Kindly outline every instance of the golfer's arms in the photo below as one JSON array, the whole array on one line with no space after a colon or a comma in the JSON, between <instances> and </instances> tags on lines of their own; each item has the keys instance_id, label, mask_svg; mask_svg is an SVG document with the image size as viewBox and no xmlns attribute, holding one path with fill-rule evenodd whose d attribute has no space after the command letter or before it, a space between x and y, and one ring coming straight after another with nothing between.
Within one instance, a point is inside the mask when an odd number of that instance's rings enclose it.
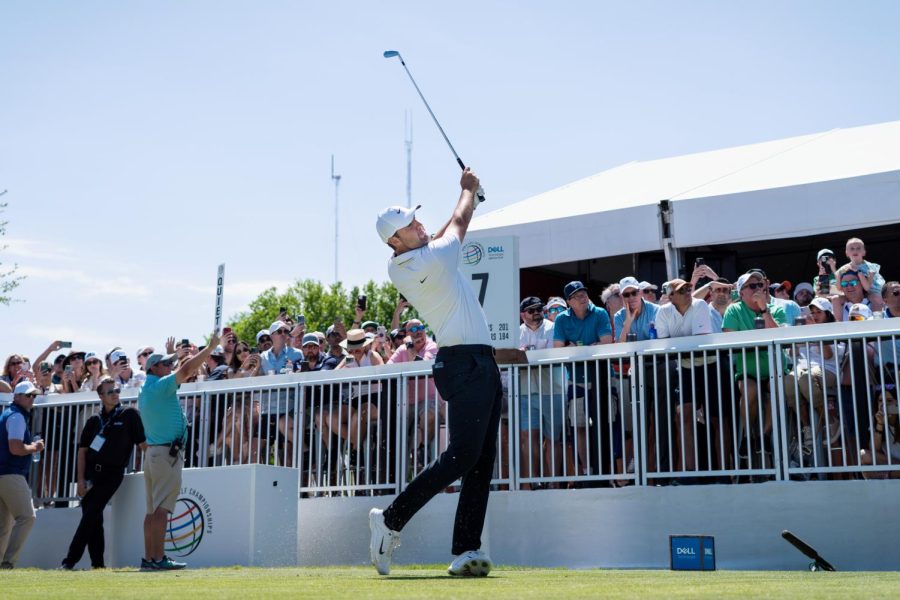
<instances>
[{"instance_id":1,"label":"golfer's arms","mask_svg":"<svg viewBox=\"0 0 900 600\"><path fill-rule=\"evenodd\" d=\"M479 180L471 170L467 168L463 173L460 184L462 189L457 205L449 221L435 234L433 239L439 239L448 231L455 233L461 243L462 242L469 226L475 207L475 191L479 188L480 184Z\"/></svg>"}]
</instances>

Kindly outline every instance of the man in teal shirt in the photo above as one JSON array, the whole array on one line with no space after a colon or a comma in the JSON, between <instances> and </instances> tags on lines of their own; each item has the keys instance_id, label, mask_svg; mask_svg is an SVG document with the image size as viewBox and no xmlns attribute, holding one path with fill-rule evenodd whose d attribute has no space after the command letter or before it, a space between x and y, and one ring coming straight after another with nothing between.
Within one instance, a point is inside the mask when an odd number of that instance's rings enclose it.
<instances>
[{"instance_id":1,"label":"man in teal shirt","mask_svg":"<svg viewBox=\"0 0 900 600\"><path fill-rule=\"evenodd\" d=\"M183 569L187 564L172 560L163 553L164 542L169 514L173 511L181 485L187 422L177 396L178 387L196 373L220 342L218 334L214 332L204 350L175 368L176 355L152 354L145 363L147 377L139 395L138 404L148 446L144 462L147 508L144 524L144 557L141 562L141 571Z\"/></svg>"}]
</instances>

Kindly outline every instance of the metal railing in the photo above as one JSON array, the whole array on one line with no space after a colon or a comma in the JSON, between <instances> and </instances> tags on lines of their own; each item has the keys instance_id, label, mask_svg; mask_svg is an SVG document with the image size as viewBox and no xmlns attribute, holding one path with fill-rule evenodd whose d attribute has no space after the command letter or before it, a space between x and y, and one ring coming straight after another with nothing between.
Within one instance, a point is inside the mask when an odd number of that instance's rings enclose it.
<instances>
[{"instance_id":1,"label":"metal railing","mask_svg":"<svg viewBox=\"0 0 900 600\"><path fill-rule=\"evenodd\" d=\"M900 477L900 440L896 396L900 334L891 319L774 329L609 345L528 351L528 365L501 365L505 401L493 483L499 489L743 482L858 477ZM395 494L447 447L446 406L432 381L430 361L395 365L181 385L178 395L187 416L186 468L206 468L242 464L268 464L300 469L300 495ZM81 428L100 405L95 393L40 397L32 419L32 430L44 436L47 448L33 469L32 490L39 505L75 500L75 461ZM133 406L137 392L126 390L121 402ZM138 452L132 457L131 470L141 470Z\"/></svg>"}]
</instances>

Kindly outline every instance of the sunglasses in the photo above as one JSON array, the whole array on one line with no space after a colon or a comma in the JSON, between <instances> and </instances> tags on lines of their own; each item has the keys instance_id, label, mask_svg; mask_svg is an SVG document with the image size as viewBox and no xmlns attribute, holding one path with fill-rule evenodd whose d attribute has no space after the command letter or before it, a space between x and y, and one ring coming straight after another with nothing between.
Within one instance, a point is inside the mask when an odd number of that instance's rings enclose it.
<instances>
[{"instance_id":1,"label":"sunglasses","mask_svg":"<svg viewBox=\"0 0 900 600\"><path fill-rule=\"evenodd\" d=\"M850 321L863 321L867 319L863 315L859 315L851 315L849 318Z\"/></svg>"},{"instance_id":2,"label":"sunglasses","mask_svg":"<svg viewBox=\"0 0 900 600\"><path fill-rule=\"evenodd\" d=\"M638 291L635 291L631 292L622 292L621 295L624 298L630 298L638 295L641 293Z\"/></svg>"},{"instance_id":3,"label":"sunglasses","mask_svg":"<svg viewBox=\"0 0 900 600\"><path fill-rule=\"evenodd\" d=\"M562 307L556 306L549 309L548 308L548 313L551 314L555 314L564 312L566 309Z\"/></svg>"},{"instance_id":4,"label":"sunglasses","mask_svg":"<svg viewBox=\"0 0 900 600\"><path fill-rule=\"evenodd\" d=\"M841 281L841 286L842 288L851 287L856 287L859 285L859 281L855 279L853 280L849 280Z\"/></svg>"},{"instance_id":5,"label":"sunglasses","mask_svg":"<svg viewBox=\"0 0 900 600\"><path fill-rule=\"evenodd\" d=\"M263 343L270 342L272 341L271 337L267 336L264 336L260 338L259 343Z\"/></svg>"},{"instance_id":6,"label":"sunglasses","mask_svg":"<svg viewBox=\"0 0 900 600\"><path fill-rule=\"evenodd\" d=\"M421 331L425 331L425 326L423 325L417 325L415 326L409 327L407 330L408 333L416 333Z\"/></svg>"},{"instance_id":7,"label":"sunglasses","mask_svg":"<svg viewBox=\"0 0 900 600\"><path fill-rule=\"evenodd\" d=\"M9 363L9 366L19 366L23 364L23 361L14 361Z\"/></svg>"},{"instance_id":8,"label":"sunglasses","mask_svg":"<svg viewBox=\"0 0 900 600\"><path fill-rule=\"evenodd\" d=\"M744 286L752 290L763 289L765 288L765 284L762 282L758 282L760 283L749 283Z\"/></svg>"},{"instance_id":9,"label":"sunglasses","mask_svg":"<svg viewBox=\"0 0 900 600\"><path fill-rule=\"evenodd\" d=\"M150 351L146 351L146 352L140 354L139 357L148 357L154 352Z\"/></svg>"},{"instance_id":10,"label":"sunglasses","mask_svg":"<svg viewBox=\"0 0 900 600\"><path fill-rule=\"evenodd\" d=\"M103 394L108 396L112 395L116 395L120 394L121 390L121 388L115 387L103 393Z\"/></svg>"},{"instance_id":11,"label":"sunglasses","mask_svg":"<svg viewBox=\"0 0 900 600\"><path fill-rule=\"evenodd\" d=\"M272 335L278 334L281 335L289 335L290 331L285 328L283 328L272 332Z\"/></svg>"},{"instance_id":12,"label":"sunglasses","mask_svg":"<svg viewBox=\"0 0 900 600\"><path fill-rule=\"evenodd\" d=\"M692 287L690 286L684 286L678 290L675 291L675 293L682 294L688 294L692 293Z\"/></svg>"},{"instance_id":13,"label":"sunglasses","mask_svg":"<svg viewBox=\"0 0 900 600\"><path fill-rule=\"evenodd\" d=\"M528 314L538 314L543 312L543 308L537 307L539 308L529 308L522 311Z\"/></svg>"},{"instance_id":14,"label":"sunglasses","mask_svg":"<svg viewBox=\"0 0 900 600\"><path fill-rule=\"evenodd\" d=\"M655 293L655 290L650 289L646 289L641 292L641 293L645 295L650 295Z\"/></svg>"}]
</instances>

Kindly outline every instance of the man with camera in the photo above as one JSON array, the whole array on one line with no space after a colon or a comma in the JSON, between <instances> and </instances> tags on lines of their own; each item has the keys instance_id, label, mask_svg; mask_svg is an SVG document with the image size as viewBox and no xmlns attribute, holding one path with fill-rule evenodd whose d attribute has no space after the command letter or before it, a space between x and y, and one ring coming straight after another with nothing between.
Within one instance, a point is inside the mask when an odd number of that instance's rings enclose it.
<instances>
[{"instance_id":1,"label":"man with camera","mask_svg":"<svg viewBox=\"0 0 900 600\"><path fill-rule=\"evenodd\" d=\"M70 570L81 560L86 546L90 555L92 568L104 568L104 545L103 510L121 484L135 445L146 448L144 429L140 414L133 408L125 408L119 403L120 385L111 377L103 377L96 390L102 405L101 411L88 419L81 433L77 458L77 493L81 500L82 517L70 545L67 556L62 560L62 568Z\"/></svg>"},{"instance_id":2,"label":"man with camera","mask_svg":"<svg viewBox=\"0 0 900 600\"><path fill-rule=\"evenodd\" d=\"M144 462L144 473L146 489L147 511L144 522L144 556L141 562L141 570L172 570L184 568L187 564L173 561L163 551L168 516L174 509L181 486L184 452L187 430L187 421L177 396L178 386L197 374L198 370L221 341L217 332L213 332L206 347L196 355L184 361L175 369L175 355L152 354L146 361L147 379L140 392L138 403L148 446Z\"/></svg>"}]
</instances>

